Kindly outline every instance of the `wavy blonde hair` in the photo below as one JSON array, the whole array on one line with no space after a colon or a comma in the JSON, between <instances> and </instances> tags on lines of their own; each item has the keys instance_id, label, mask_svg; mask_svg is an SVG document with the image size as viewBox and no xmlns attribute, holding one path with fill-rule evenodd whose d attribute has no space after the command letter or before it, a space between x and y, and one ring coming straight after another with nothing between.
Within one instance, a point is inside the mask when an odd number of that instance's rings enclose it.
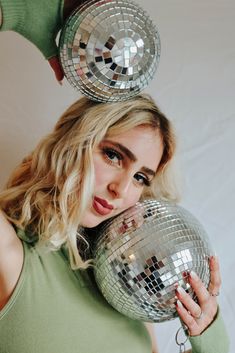
<instances>
[{"instance_id":1,"label":"wavy blonde hair","mask_svg":"<svg viewBox=\"0 0 235 353\"><path fill-rule=\"evenodd\" d=\"M8 181L5 189L0 194L0 207L4 212L9 220L17 227L28 231L32 236L36 234L40 243L45 243L53 250L59 249L65 242L69 251L71 267L74 269L85 268L89 265L89 261L83 261L78 249L78 240L82 238L78 230L84 212L92 195L94 181L93 150L103 140L105 136L118 134L140 125L147 125L159 130L164 147L163 153L154 182L151 187L144 190L142 198L152 197L176 200L178 196L178 192L173 182L173 175L171 169L172 159L175 152L175 136L170 122L158 108L150 97L146 95L140 95L128 101L108 104L95 102L83 97L70 106L61 117L55 126L54 130L42 140L31 154L27 156L15 170Z\"/></svg>"}]
</instances>

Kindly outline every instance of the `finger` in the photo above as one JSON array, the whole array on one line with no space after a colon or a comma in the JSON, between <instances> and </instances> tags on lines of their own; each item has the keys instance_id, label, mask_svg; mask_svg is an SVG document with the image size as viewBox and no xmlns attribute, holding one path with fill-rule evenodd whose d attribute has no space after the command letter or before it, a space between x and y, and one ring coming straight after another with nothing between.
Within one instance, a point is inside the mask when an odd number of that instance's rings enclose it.
<instances>
[{"instance_id":1,"label":"finger","mask_svg":"<svg viewBox=\"0 0 235 353\"><path fill-rule=\"evenodd\" d=\"M198 299L198 301L201 307L205 302L207 302L210 297L209 293L207 289L201 280L198 276L194 271L191 271L189 274L189 282Z\"/></svg>"},{"instance_id":2,"label":"finger","mask_svg":"<svg viewBox=\"0 0 235 353\"><path fill-rule=\"evenodd\" d=\"M62 81L64 77L64 73L58 58L59 57L55 56L51 58L48 61L54 72L57 80L60 84L62 84L61 81Z\"/></svg>"},{"instance_id":3,"label":"finger","mask_svg":"<svg viewBox=\"0 0 235 353\"><path fill-rule=\"evenodd\" d=\"M176 304L176 309L178 313L179 316L187 327L190 335L193 332L197 332L198 330L198 325L196 321L192 316L186 309L183 305L180 300L177 300Z\"/></svg>"},{"instance_id":4,"label":"finger","mask_svg":"<svg viewBox=\"0 0 235 353\"><path fill-rule=\"evenodd\" d=\"M221 284L221 278L219 264L218 257L216 256L211 256L209 261L210 271L210 277L211 275L209 287L208 289L210 293L215 295L216 296L219 292Z\"/></svg>"},{"instance_id":5,"label":"finger","mask_svg":"<svg viewBox=\"0 0 235 353\"><path fill-rule=\"evenodd\" d=\"M199 319L201 315L202 311L200 307L182 287L177 287L176 291L176 295L177 297L188 311L189 311L194 318Z\"/></svg>"}]
</instances>

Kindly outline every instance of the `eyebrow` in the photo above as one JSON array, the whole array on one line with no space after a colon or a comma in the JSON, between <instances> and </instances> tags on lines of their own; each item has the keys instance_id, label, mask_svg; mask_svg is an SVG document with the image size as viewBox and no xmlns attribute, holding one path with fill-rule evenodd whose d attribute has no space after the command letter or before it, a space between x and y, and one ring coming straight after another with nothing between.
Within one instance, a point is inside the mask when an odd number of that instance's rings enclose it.
<instances>
[{"instance_id":1,"label":"eyebrow","mask_svg":"<svg viewBox=\"0 0 235 353\"><path fill-rule=\"evenodd\" d=\"M142 167L141 170L147 174L154 177L156 174L156 172L151 169L150 169L146 167Z\"/></svg>"},{"instance_id":2,"label":"eyebrow","mask_svg":"<svg viewBox=\"0 0 235 353\"><path fill-rule=\"evenodd\" d=\"M132 162L136 162L137 160L136 156L131 152L128 148L121 144L110 140L105 140L102 142L106 142L111 144L116 147L124 153ZM151 169L147 167L142 167L141 170L142 171L149 175L154 177L156 174L156 172Z\"/></svg>"}]
</instances>

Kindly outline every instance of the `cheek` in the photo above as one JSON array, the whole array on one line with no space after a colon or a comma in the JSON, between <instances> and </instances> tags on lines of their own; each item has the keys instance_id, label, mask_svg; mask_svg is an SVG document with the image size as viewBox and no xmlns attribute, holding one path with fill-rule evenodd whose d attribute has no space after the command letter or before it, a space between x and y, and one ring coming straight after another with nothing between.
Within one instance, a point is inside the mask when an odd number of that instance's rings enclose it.
<instances>
[{"instance_id":1,"label":"cheek","mask_svg":"<svg viewBox=\"0 0 235 353\"><path fill-rule=\"evenodd\" d=\"M95 158L94 161L95 182L95 187L98 187L103 185L107 183L108 182L109 174L110 176L110 171L107 170L107 165L99 158Z\"/></svg>"},{"instance_id":2,"label":"cheek","mask_svg":"<svg viewBox=\"0 0 235 353\"><path fill-rule=\"evenodd\" d=\"M102 183L104 176L102 171L103 171L101 167L98 165L96 166L95 164L95 186L97 186L101 184L102 184Z\"/></svg>"},{"instance_id":3,"label":"cheek","mask_svg":"<svg viewBox=\"0 0 235 353\"><path fill-rule=\"evenodd\" d=\"M133 206L134 205L138 202L141 196L142 193L143 192L135 188L131 191L130 191L126 197L125 202L125 207L126 209Z\"/></svg>"}]
</instances>

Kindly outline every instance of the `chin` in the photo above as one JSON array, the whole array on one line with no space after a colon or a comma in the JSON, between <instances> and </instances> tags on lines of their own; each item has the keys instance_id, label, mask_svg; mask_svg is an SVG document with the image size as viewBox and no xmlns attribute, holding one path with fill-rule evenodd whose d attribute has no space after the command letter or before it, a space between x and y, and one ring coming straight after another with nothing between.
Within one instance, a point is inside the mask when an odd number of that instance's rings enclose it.
<instances>
[{"instance_id":1,"label":"chin","mask_svg":"<svg viewBox=\"0 0 235 353\"><path fill-rule=\"evenodd\" d=\"M97 226L103 222L117 215L117 213L108 215L109 216L102 216L94 214L95 213L88 211L90 212L85 212L85 213L81 222L81 226L85 228L93 228ZM120 212L118 214L122 212L120 210Z\"/></svg>"},{"instance_id":2,"label":"chin","mask_svg":"<svg viewBox=\"0 0 235 353\"><path fill-rule=\"evenodd\" d=\"M110 217L106 218L98 216L95 215L89 212L84 215L84 216L81 223L81 226L85 228L93 228L97 226L103 222Z\"/></svg>"},{"instance_id":3,"label":"chin","mask_svg":"<svg viewBox=\"0 0 235 353\"><path fill-rule=\"evenodd\" d=\"M85 228L93 228L99 225L102 221L98 221L97 219L97 221L93 220L84 220L81 222L81 226Z\"/></svg>"}]
</instances>

